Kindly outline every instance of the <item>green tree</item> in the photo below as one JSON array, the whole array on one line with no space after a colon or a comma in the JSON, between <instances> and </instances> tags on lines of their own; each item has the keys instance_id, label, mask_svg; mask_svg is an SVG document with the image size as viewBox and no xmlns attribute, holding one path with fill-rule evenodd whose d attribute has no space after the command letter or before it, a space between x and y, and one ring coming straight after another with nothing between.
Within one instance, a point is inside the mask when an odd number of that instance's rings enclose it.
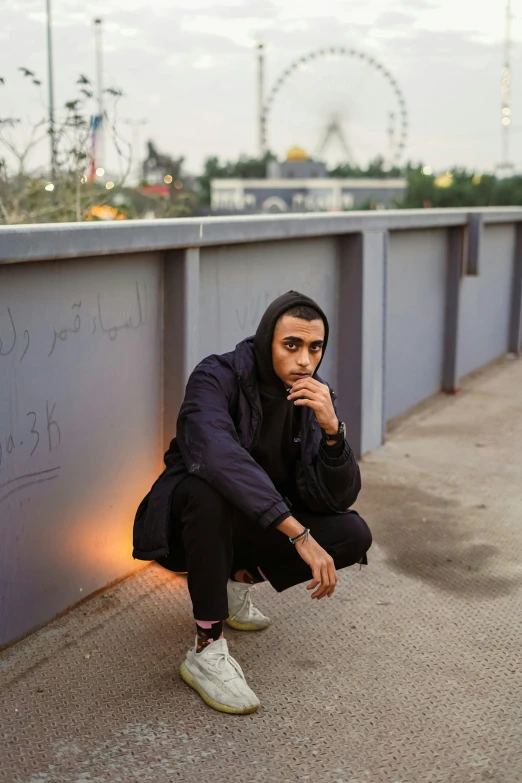
<instances>
[{"instance_id":1,"label":"green tree","mask_svg":"<svg viewBox=\"0 0 522 783\"><path fill-rule=\"evenodd\" d=\"M338 178L379 178L383 179L403 176L404 172L401 168L394 166L388 167L383 156L378 156L370 161L366 167L355 166L349 163L340 165L328 170L328 176Z\"/></svg>"},{"instance_id":2,"label":"green tree","mask_svg":"<svg viewBox=\"0 0 522 783\"><path fill-rule=\"evenodd\" d=\"M460 168L455 168L439 176L424 174L421 167L407 172L407 193L404 200L399 206L403 208L416 208L429 207L440 208L506 206L522 205L522 176L499 179L490 174L479 174Z\"/></svg>"},{"instance_id":3,"label":"green tree","mask_svg":"<svg viewBox=\"0 0 522 783\"><path fill-rule=\"evenodd\" d=\"M107 136L116 149L120 173L110 190L96 182L90 183L86 175L91 139L91 115L95 114L93 90L89 79L81 74L76 83L77 95L57 113L54 137L56 156L56 168L52 180L41 172L29 172L28 167L29 156L36 146L48 137L48 115L36 119L23 121L16 117L0 117L0 223L22 223L71 221L97 218L92 213L92 206L109 206L123 186L131 166L131 146L120 136L116 121L118 104L123 94L119 89L107 88L108 107L104 120ZM40 105L46 105L41 95L41 82L30 69L20 68L22 78L28 80L36 92ZM6 89L6 80L0 77L0 89ZM127 216L125 209L119 209L120 216Z\"/></svg>"}]
</instances>

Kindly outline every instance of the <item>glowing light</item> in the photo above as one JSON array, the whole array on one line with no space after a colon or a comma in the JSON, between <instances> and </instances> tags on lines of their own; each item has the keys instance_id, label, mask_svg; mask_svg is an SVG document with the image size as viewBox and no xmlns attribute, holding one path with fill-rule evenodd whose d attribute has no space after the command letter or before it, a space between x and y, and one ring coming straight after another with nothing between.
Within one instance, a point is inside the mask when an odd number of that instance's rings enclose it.
<instances>
[{"instance_id":1,"label":"glowing light","mask_svg":"<svg viewBox=\"0 0 522 783\"><path fill-rule=\"evenodd\" d=\"M503 114L506 115L510 115L511 113L511 109L508 107L504 107L502 111Z\"/></svg>"},{"instance_id":2,"label":"glowing light","mask_svg":"<svg viewBox=\"0 0 522 783\"><path fill-rule=\"evenodd\" d=\"M49 182L45 185L45 190L49 192L55 191L54 190L55 187L53 183Z\"/></svg>"},{"instance_id":3,"label":"glowing light","mask_svg":"<svg viewBox=\"0 0 522 783\"><path fill-rule=\"evenodd\" d=\"M428 176L432 175L433 171L431 167L430 166L426 166L422 168L422 173L427 176Z\"/></svg>"},{"instance_id":4,"label":"glowing light","mask_svg":"<svg viewBox=\"0 0 522 783\"><path fill-rule=\"evenodd\" d=\"M450 187L453 183L453 175L449 172L445 172L436 178L434 183L436 187L442 188L446 188Z\"/></svg>"},{"instance_id":5,"label":"glowing light","mask_svg":"<svg viewBox=\"0 0 522 783\"><path fill-rule=\"evenodd\" d=\"M502 124L506 126L508 126L510 123L511 122L509 118L508 117L504 117L502 120Z\"/></svg>"},{"instance_id":6,"label":"glowing light","mask_svg":"<svg viewBox=\"0 0 522 783\"><path fill-rule=\"evenodd\" d=\"M115 183L111 181L108 181L105 186L107 190L110 190L114 188L115 187Z\"/></svg>"},{"instance_id":7,"label":"glowing light","mask_svg":"<svg viewBox=\"0 0 522 783\"><path fill-rule=\"evenodd\" d=\"M166 175L164 178L165 185L166 184L171 184L173 180L173 177L170 175Z\"/></svg>"},{"instance_id":8,"label":"glowing light","mask_svg":"<svg viewBox=\"0 0 522 783\"><path fill-rule=\"evenodd\" d=\"M98 177L102 177L105 173L105 169L101 167L100 167L96 169L96 174Z\"/></svg>"},{"instance_id":9,"label":"glowing light","mask_svg":"<svg viewBox=\"0 0 522 783\"><path fill-rule=\"evenodd\" d=\"M125 220L126 218L124 214L119 212L116 207L113 207L109 205L94 205L90 210L86 217L87 222L94 219L105 220Z\"/></svg>"},{"instance_id":10,"label":"glowing light","mask_svg":"<svg viewBox=\"0 0 522 783\"><path fill-rule=\"evenodd\" d=\"M83 174L80 178L80 180L81 184L85 184L87 181L87 177L84 175Z\"/></svg>"}]
</instances>

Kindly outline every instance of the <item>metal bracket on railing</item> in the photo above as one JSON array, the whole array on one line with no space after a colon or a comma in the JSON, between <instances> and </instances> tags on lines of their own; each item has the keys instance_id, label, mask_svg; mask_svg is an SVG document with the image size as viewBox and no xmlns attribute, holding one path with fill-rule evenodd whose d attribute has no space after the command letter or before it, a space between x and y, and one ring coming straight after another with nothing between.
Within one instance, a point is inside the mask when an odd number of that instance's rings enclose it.
<instances>
[{"instance_id":1,"label":"metal bracket on railing","mask_svg":"<svg viewBox=\"0 0 522 783\"><path fill-rule=\"evenodd\" d=\"M467 252L465 253L464 262L463 274L467 276L478 276L480 268L480 251L482 242L483 230L483 217L482 213L470 213L468 220L467 233L465 244L467 247Z\"/></svg>"}]
</instances>

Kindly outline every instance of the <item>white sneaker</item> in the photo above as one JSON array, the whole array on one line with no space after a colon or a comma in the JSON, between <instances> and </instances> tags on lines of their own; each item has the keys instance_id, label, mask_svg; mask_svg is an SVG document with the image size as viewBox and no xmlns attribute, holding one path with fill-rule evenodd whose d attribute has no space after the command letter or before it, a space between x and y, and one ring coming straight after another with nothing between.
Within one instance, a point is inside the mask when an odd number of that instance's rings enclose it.
<instances>
[{"instance_id":1,"label":"white sneaker","mask_svg":"<svg viewBox=\"0 0 522 783\"><path fill-rule=\"evenodd\" d=\"M186 659L180 668L180 675L185 682L197 691L206 704L219 711L234 714L248 714L256 711L261 703L247 684L241 668L235 659L229 654L227 642L223 637L206 646L200 653L196 653L195 648L188 651Z\"/></svg>"},{"instance_id":2,"label":"white sneaker","mask_svg":"<svg viewBox=\"0 0 522 783\"><path fill-rule=\"evenodd\" d=\"M247 631L256 631L264 629L268 627L270 623L269 618L265 616L253 605L251 593L255 586L250 584L241 583L229 580L227 585L229 616L227 620L228 625L236 630Z\"/></svg>"}]
</instances>

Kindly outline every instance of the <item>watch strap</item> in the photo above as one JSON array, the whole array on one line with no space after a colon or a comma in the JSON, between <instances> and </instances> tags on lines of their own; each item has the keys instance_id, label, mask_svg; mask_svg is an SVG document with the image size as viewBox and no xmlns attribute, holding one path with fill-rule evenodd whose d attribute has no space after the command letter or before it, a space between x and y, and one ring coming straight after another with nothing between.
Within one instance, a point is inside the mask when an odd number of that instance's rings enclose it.
<instances>
[{"instance_id":1,"label":"watch strap","mask_svg":"<svg viewBox=\"0 0 522 783\"><path fill-rule=\"evenodd\" d=\"M337 444L343 441L345 437L345 427L344 422L340 421L337 433L333 434L327 433L325 430L321 429L323 440L328 441L335 441Z\"/></svg>"}]
</instances>

